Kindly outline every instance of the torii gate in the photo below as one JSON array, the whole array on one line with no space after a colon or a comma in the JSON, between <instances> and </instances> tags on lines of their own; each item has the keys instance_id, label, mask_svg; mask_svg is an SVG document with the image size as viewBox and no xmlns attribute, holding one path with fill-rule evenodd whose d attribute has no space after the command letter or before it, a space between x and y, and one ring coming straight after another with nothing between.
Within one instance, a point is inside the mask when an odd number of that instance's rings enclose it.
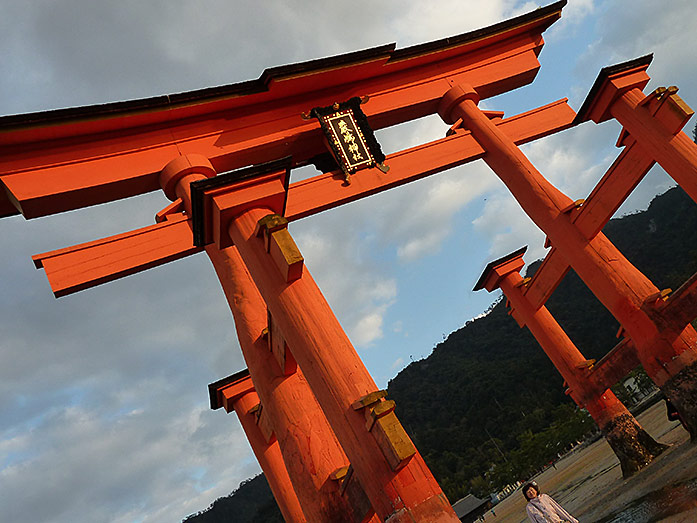
<instances>
[{"instance_id":1,"label":"torii gate","mask_svg":"<svg viewBox=\"0 0 697 523\"><path fill-rule=\"evenodd\" d=\"M394 414L394 404L378 390L310 275L288 231L287 223L479 158L490 163L563 255L568 265L589 258L583 243L600 243L600 253L615 249L601 234L589 241L558 224L568 215L569 201L544 187L552 202L539 201L539 192L530 192L530 167L516 146L580 123L564 99L510 118L477 109L476 101L531 83L538 69L543 31L560 17L565 0L496 25L460 36L398 50L388 46L266 70L257 81L143 100L0 118L0 177L7 193L0 200L0 216L21 213L28 219L161 189L174 203L156 214L156 225L33 257L37 267L44 267L55 295L59 297L205 250L217 272L231 308L251 379L239 374L210 386L212 406L237 410L274 489L287 494L279 503L288 521L458 521L447 500ZM626 329L651 338L663 366L646 370L669 395L695 432L694 380L684 378L694 371L695 335L690 326L666 342L657 320L636 320L637 299L632 300ZM371 131L437 112L453 126L445 138L383 157ZM642 298L654 290L627 261L610 275L601 256L591 257L590 281L609 280L607 305L614 314L625 314L626 305L614 308L619 278L629 275L630 286L640 285ZM335 166L320 176L289 184L290 169L310 163ZM622 105L603 92L603 103ZM511 170L510 160L528 171ZM625 124L634 140L641 134Z\"/></svg>"}]
</instances>

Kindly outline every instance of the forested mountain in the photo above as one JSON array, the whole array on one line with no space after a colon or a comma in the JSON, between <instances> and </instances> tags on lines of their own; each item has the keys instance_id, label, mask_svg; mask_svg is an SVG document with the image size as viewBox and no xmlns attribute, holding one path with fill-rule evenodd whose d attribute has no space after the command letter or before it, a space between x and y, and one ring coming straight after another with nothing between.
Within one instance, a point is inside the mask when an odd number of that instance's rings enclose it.
<instances>
[{"instance_id":1,"label":"forested mountain","mask_svg":"<svg viewBox=\"0 0 697 523\"><path fill-rule=\"evenodd\" d=\"M452 502L470 492L482 497L501 485L520 479L548 461L560 448L594 428L591 420L564 395L561 377L526 329L520 329L507 312L504 299L494 303L485 317L469 322L436 346L431 355L406 367L388 384L388 397L396 401L398 416ZM603 231L625 256L661 289L669 287L675 289L697 270L697 207L679 187L653 199L647 211L612 220ZM547 303L547 307L586 357L599 359L619 341L615 337L619 325L574 273L570 272ZM199 519L212 516L213 509L187 521L196 523L222 521L226 519ZM528 276L540 265L537 261L528 268ZM232 497L241 496L247 485L243 485ZM268 521L264 519L241 519L237 516L235 521Z\"/></svg>"}]
</instances>

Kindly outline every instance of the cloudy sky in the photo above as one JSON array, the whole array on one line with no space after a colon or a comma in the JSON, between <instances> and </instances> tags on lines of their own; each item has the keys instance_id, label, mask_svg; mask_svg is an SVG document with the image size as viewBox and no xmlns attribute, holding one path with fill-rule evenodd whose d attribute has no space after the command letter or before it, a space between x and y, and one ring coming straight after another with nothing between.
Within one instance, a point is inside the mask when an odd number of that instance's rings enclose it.
<instances>
[{"instance_id":1,"label":"cloudy sky","mask_svg":"<svg viewBox=\"0 0 697 523\"><path fill-rule=\"evenodd\" d=\"M31 255L148 225L167 200L156 194L28 222L19 216L0 220L0 505L5 521L173 522L204 508L259 471L235 416L208 409L207 384L244 368L229 311L208 260L201 254L72 296L54 300L44 274L33 267ZM403 47L480 28L534 9L538 4L511 0L356 1L352 2L167 0L103 2L83 0L0 0L0 115L146 97L232 83L258 77L264 68L395 42ZM294 224L290 227L308 265L380 387L412 360L422 359L448 334L484 311L496 296L469 291L487 262L529 243L528 262L544 255L543 238L487 167L481 161ZM622 1L570 0L561 20L546 33L540 74L532 85L483 104L511 115L566 96L577 110L601 67L654 52L651 87L676 84L687 104L697 108L697 8L692 0L676 0L660 7L648 0ZM613 146L619 130L615 123L587 124L524 147L538 168L573 199L586 197L618 152ZM436 117L377 133L385 151L392 152L442 136L446 126ZM655 168L620 213L645 207L653 195L671 186L671 181Z\"/></svg>"}]
</instances>

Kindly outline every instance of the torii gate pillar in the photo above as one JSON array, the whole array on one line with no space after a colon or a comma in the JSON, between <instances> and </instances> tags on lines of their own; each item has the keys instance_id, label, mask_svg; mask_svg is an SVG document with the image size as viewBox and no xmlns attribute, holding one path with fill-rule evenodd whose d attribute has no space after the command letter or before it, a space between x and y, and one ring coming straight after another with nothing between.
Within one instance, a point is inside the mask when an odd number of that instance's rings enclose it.
<instances>
[{"instance_id":1,"label":"torii gate pillar","mask_svg":"<svg viewBox=\"0 0 697 523\"><path fill-rule=\"evenodd\" d=\"M281 215L285 201L287 169L276 162L209 179L215 174L207 159L194 155L174 159L160 174L160 184L171 200L181 199L186 209L193 214L194 237L204 236L209 251L234 245L268 308L269 312L312 390L346 454L375 512L380 519L391 523L420 521L457 522L457 517L433 476L394 414L394 402L386 400L373 381L308 271Z\"/></svg>"},{"instance_id":2,"label":"torii gate pillar","mask_svg":"<svg viewBox=\"0 0 697 523\"><path fill-rule=\"evenodd\" d=\"M266 306L234 246L222 250L211 244L206 249L222 285L233 315L240 345L262 405L262 415L268 419L279 445L291 481L308 521L330 523L359 523L370 519L374 513L361 487L349 472L349 463L304 377L294 361L291 351L267 314Z\"/></svg>"},{"instance_id":3,"label":"torii gate pillar","mask_svg":"<svg viewBox=\"0 0 697 523\"><path fill-rule=\"evenodd\" d=\"M672 402L680 413L693 440L697 438L697 335L690 323L676 331L664 328L655 319L655 313L646 312L644 304L661 293L650 280L632 265L602 232L590 239L586 238L573 223L565 210L574 207L573 202L544 178L514 143L492 123L490 119L477 107L480 95L468 85L461 84L453 87L443 96L438 112L447 124L461 119L463 127L469 130L486 152L483 159L506 185L526 213L547 236L551 245L555 247L595 295L618 320L635 344L640 361L649 376Z\"/></svg>"},{"instance_id":4,"label":"torii gate pillar","mask_svg":"<svg viewBox=\"0 0 697 523\"><path fill-rule=\"evenodd\" d=\"M275 439L267 440L257 423L254 410L259 404L259 400L248 374L244 373L240 375L233 375L224 383L218 383L216 388L220 398L220 406L224 407L227 412L235 411L256 457L264 473L284 519L289 522L302 522L307 521L292 485L280 451L278 443Z\"/></svg>"},{"instance_id":5,"label":"torii gate pillar","mask_svg":"<svg viewBox=\"0 0 697 523\"><path fill-rule=\"evenodd\" d=\"M519 272L523 265L523 248L488 265L474 290L486 288L490 293L500 287L511 305L511 314L521 327L527 327L569 386L568 392L580 408L586 408L596 423L619 460L624 478L628 477L648 464L668 446L657 442L644 430L611 390L597 385L586 377L582 369L586 360L545 306L535 309L523 291L523 279Z\"/></svg>"}]
</instances>

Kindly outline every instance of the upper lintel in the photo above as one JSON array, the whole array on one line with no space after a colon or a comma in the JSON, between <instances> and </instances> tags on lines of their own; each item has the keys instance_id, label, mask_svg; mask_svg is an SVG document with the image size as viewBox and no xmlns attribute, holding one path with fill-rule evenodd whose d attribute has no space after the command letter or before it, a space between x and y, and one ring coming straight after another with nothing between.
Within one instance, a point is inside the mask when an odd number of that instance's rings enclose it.
<instances>
[{"instance_id":1,"label":"upper lintel","mask_svg":"<svg viewBox=\"0 0 697 523\"><path fill-rule=\"evenodd\" d=\"M302 118L311 108L332 105L357 96L367 100L362 109L374 131L435 113L440 99L452 83L470 83L484 99L532 83L540 67L538 55L543 45L542 33L561 16L564 0L507 21L458 36L397 50L391 45L266 70L258 79L236 84L147 99L21 115L0 117L0 178L5 191L0 191L0 217L21 212L25 218L39 217L134 196L159 189L158 176L163 167L179 155L200 154L209 160L216 172L226 172L292 155L293 167L309 164L318 155L326 152L319 122Z\"/></svg>"},{"instance_id":2,"label":"upper lintel","mask_svg":"<svg viewBox=\"0 0 697 523\"><path fill-rule=\"evenodd\" d=\"M428 56L430 61L442 59L439 55L458 47L469 46L480 41L485 45L487 40L532 24L538 26L532 29L540 33L559 18L567 0L560 0L549 5L510 19L482 28L451 37L398 49L394 43L328 57L265 69L258 79L185 92L133 100L4 116L0 116L0 133L27 128L83 121L87 119L103 119L128 116L141 113L168 110L168 120L180 119L182 115L173 110L194 105L198 107L209 102L267 92L271 83L302 76L315 75L378 60L389 63L420 58Z\"/></svg>"},{"instance_id":3,"label":"upper lintel","mask_svg":"<svg viewBox=\"0 0 697 523\"><path fill-rule=\"evenodd\" d=\"M525 246L507 255L488 263L479 279L472 290L477 291L486 287L487 281L492 274L493 270L515 260L520 259L522 263L522 255L527 251L527 246ZM488 290L493 290L493 288Z\"/></svg>"}]
</instances>

